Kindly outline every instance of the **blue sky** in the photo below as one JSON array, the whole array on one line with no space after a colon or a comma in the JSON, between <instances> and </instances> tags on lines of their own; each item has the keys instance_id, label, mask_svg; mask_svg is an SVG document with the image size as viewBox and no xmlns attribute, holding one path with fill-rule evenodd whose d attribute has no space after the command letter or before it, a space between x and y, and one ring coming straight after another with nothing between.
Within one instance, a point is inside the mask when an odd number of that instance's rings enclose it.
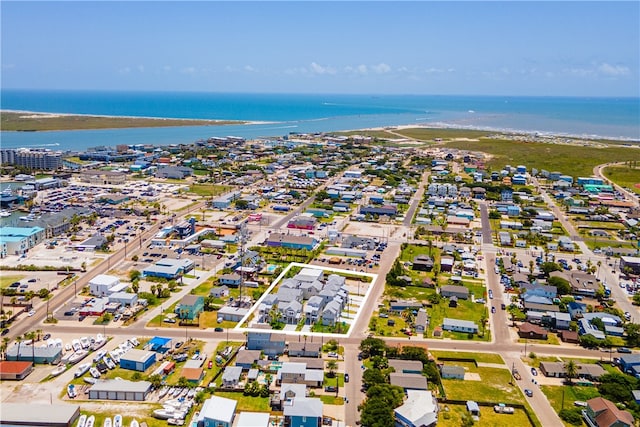
<instances>
[{"instance_id":1,"label":"blue sky","mask_svg":"<svg viewBox=\"0 0 640 427\"><path fill-rule=\"evenodd\" d=\"M639 96L640 66L640 2L248 2L35 2L1 1L2 88L202 91L229 92L535 95L602 96Z\"/></svg>"}]
</instances>

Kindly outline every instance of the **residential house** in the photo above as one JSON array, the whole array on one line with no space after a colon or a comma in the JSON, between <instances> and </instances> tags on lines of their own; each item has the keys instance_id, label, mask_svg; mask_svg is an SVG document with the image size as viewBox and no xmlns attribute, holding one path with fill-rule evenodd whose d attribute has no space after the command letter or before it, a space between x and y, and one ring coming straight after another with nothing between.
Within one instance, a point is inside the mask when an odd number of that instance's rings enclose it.
<instances>
[{"instance_id":1,"label":"residential house","mask_svg":"<svg viewBox=\"0 0 640 427\"><path fill-rule=\"evenodd\" d=\"M596 427L630 427L634 425L634 418L630 412L618 409L615 403L601 397L596 397L587 401L587 406L583 413L584 418L588 425Z\"/></svg>"},{"instance_id":2,"label":"residential house","mask_svg":"<svg viewBox=\"0 0 640 427\"><path fill-rule=\"evenodd\" d=\"M311 296L304 307L305 322L308 324L313 324L319 320L321 311L324 306L324 299L320 296Z\"/></svg>"},{"instance_id":3,"label":"residential house","mask_svg":"<svg viewBox=\"0 0 640 427\"><path fill-rule=\"evenodd\" d=\"M317 245L318 241L313 237L290 235L278 233L271 233L265 242L266 245L272 247L280 247L294 249L301 249L312 250Z\"/></svg>"},{"instance_id":4,"label":"residential house","mask_svg":"<svg viewBox=\"0 0 640 427\"><path fill-rule=\"evenodd\" d=\"M261 358L261 351L257 350L252 350L242 349L244 350L239 350L236 356L235 361L235 366L239 366L244 370L248 370L252 368L255 363Z\"/></svg>"},{"instance_id":5,"label":"residential house","mask_svg":"<svg viewBox=\"0 0 640 427\"><path fill-rule=\"evenodd\" d=\"M215 287L211 289L210 294L212 297L219 298L223 298L229 296L229 289L230 288L225 285Z\"/></svg>"},{"instance_id":6,"label":"residential house","mask_svg":"<svg viewBox=\"0 0 640 427\"><path fill-rule=\"evenodd\" d=\"M296 397L290 403L284 405L283 414L285 418L285 425L288 427L322 427L323 405L322 401L318 398Z\"/></svg>"},{"instance_id":7,"label":"residential house","mask_svg":"<svg viewBox=\"0 0 640 427\"><path fill-rule=\"evenodd\" d=\"M525 296L539 296L547 298L552 299L557 297L557 289L555 286L534 284L525 284L521 286L521 288Z\"/></svg>"},{"instance_id":8,"label":"residential house","mask_svg":"<svg viewBox=\"0 0 640 427\"><path fill-rule=\"evenodd\" d=\"M224 370L222 377L222 386L228 388L233 388L237 387L240 380L240 377L242 373L243 368L240 366L227 366Z\"/></svg>"},{"instance_id":9,"label":"residential house","mask_svg":"<svg viewBox=\"0 0 640 427\"><path fill-rule=\"evenodd\" d=\"M339 302L335 300L331 300L325 307L322 311L322 324L326 326L332 326L336 324L339 320L341 312L342 312L342 308Z\"/></svg>"},{"instance_id":10,"label":"residential house","mask_svg":"<svg viewBox=\"0 0 640 427\"><path fill-rule=\"evenodd\" d=\"M460 320L458 319L444 318L443 321L442 329L448 331L460 332L471 333L478 333L478 325L472 321Z\"/></svg>"},{"instance_id":11,"label":"residential house","mask_svg":"<svg viewBox=\"0 0 640 427\"><path fill-rule=\"evenodd\" d=\"M469 289L464 286L456 285L445 285L440 288L440 292L442 297L452 297L454 296L459 299L465 299L465 300L469 298Z\"/></svg>"},{"instance_id":12,"label":"residential house","mask_svg":"<svg viewBox=\"0 0 640 427\"><path fill-rule=\"evenodd\" d=\"M270 332L261 332L249 331L247 337L247 348L250 350L260 350L268 356L274 356L284 354L285 344L286 344L284 335Z\"/></svg>"},{"instance_id":13,"label":"residential house","mask_svg":"<svg viewBox=\"0 0 640 427\"><path fill-rule=\"evenodd\" d=\"M433 259L429 256L425 255L419 255L414 257L412 265L412 270L425 271L430 271L433 269L434 263Z\"/></svg>"},{"instance_id":14,"label":"residential house","mask_svg":"<svg viewBox=\"0 0 640 427\"><path fill-rule=\"evenodd\" d=\"M420 308L414 320L415 330L417 334L423 334L427 332L429 319L426 311L424 308Z\"/></svg>"},{"instance_id":15,"label":"residential house","mask_svg":"<svg viewBox=\"0 0 640 427\"><path fill-rule=\"evenodd\" d=\"M180 319L189 320L193 320L197 318L204 308L204 298L201 296L187 294L182 298L180 302L176 307L174 311Z\"/></svg>"},{"instance_id":16,"label":"residential house","mask_svg":"<svg viewBox=\"0 0 640 427\"><path fill-rule=\"evenodd\" d=\"M417 310L422 308L422 304L418 302L406 300L396 300L390 302L390 311L397 312L401 312L408 309L411 310Z\"/></svg>"},{"instance_id":17,"label":"residential house","mask_svg":"<svg viewBox=\"0 0 640 427\"><path fill-rule=\"evenodd\" d=\"M394 409L394 415L396 426L411 427L435 427L438 419L438 404L436 399L433 395L431 391L413 390L406 390L407 398L402 405Z\"/></svg>"},{"instance_id":18,"label":"residential house","mask_svg":"<svg viewBox=\"0 0 640 427\"><path fill-rule=\"evenodd\" d=\"M568 313L572 319L576 319L580 317L587 311L586 308L586 304L573 301L567 304Z\"/></svg>"},{"instance_id":19,"label":"residential house","mask_svg":"<svg viewBox=\"0 0 640 427\"><path fill-rule=\"evenodd\" d=\"M620 354L619 359L620 369L626 373L634 374L640 373L640 354Z\"/></svg>"},{"instance_id":20,"label":"residential house","mask_svg":"<svg viewBox=\"0 0 640 427\"><path fill-rule=\"evenodd\" d=\"M451 272L453 269L454 263L455 261L453 257L447 256L442 256L440 262L440 271L443 272Z\"/></svg>"},{"instance_id":21,"label":"residential house","mask_svg":"<svg viewBox=\"0 0 640 427\"><path fill-rule=\"evenodd\" d=\"M197 417L197 425L204 427L232 427L237 404L236 400L215 396L213 396L205 401Z\"/></svg>"},{"instance_id":22,"label":"residential house","mask_svg":"<svg viewBox=\"0 0 640 427\"><path fill-rule=\"evenodd\" d=\"M423 362L416 360L392 359L388 360L389 367L391 367L398 373L402 373L421 374L423 369Z\"/></svg>"},{"instance_id":23,"label":"residential house","mask_svg":"<svg viewBox=\"0 0 640 427\"><path fill-rule=\"evenodd\" d=\"M278 303L278 311L281 313L283 321L288 324L297 324L301 320L302 314L302 310L303 306L300 302L296 300L291 300L293 301Z\"/></svg>"},{"instance_id":24,"label":"residential house","mask_svg":"<svg viewBox=\"0 0 640 427\"><path fill-rule=\"evenodd\" d=\"M405 392L408 390L428 390L427 382L427 378L420 374L391 373L390 372L389 380L391 385L402 387Z\"/></svg>"},{"instance_id":25,"label":"residential house","mask_svg":"<svg viewBox=\"0 0 640 427\"><path fill-rule=\"evenodd\" d=\"M297 342L293 341L288 343L288 353L289 357L303 357L316 358L320 357L321 353L321 343L307 342Z\"/></svg>"},{"instance_id":26,"label":"residential house","mask_svg":"<svg viewBox=\"0 0 640 427\"><path fill-rule=\"evenodd\" d=\"M239 274L235 273L227 273L229 274L224 274L219 277L218 282L221 286L231 287L236 288L240 286L241 284L242 278Z\"/></svg>"},{"instance_id":27,"label":"residential house","mask_svg":"<svg viewBox=\"0 0 640 427\"><path fill-rule=\"evenodd\" d=\"M580 336L585 335L591 335L595 338L603 341L606 337L604 333L597 328L591 324L589 320L585 318L578 319L578 331Z\"/></svg>"},{"instance_id":28,"label":"residential house","mask_svg":"<svg viewBox=\"0 0 640 427\"><path fill-rule=\"evenodd\" d=\"M537 325L527 322L525 322L518 327L518 334L520 338L537 339L546 340L548 335L547 330Z\"/></svg>"}]
</instances>

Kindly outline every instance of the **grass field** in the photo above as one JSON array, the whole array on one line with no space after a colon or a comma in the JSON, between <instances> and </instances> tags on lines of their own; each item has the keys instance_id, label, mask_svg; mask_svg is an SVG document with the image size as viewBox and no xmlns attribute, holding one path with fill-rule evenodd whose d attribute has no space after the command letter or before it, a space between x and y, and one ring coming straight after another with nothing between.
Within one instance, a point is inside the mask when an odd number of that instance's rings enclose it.
<instances>
[{"instance_id":1,"label":"grass field","mask_svg":"<svg viewBox=\"0 0 640 427\"><path fill-rule=\"evenodd\" d=\"M465 352L443 351L431 351L429 352L437 358L456 358L473 359L480 363L487 363L504 364L504 362L501 355L494 353L471 353Z\"/></svg>"},{"instance_id":2,"label":"grass field","mask_svg":"<svg viewBox=\"0 0 640 427\"><path fill-rule=\"evenodd\" d=\"M640 183L640 168L634 168L619 166L612 166L603 169L604 175L613 182L624 188L626 188L640 195L640 188L635 186Z\"/></svg>"},{"instance_id":3,"label":"grass field","mask_svg":"<svg viewBox=\"0 0 640 427\"><path fill-rule=\"evenodd\" d=\"M27 276L23 275L4 275L4 274L0 276L0 289L3 289L7 287L13 283L21 280L25 278Z\"/></svg>"},{"instance_id":4,"label":"grass field","mask_svg":"<svg viewBox=\"0 0 640 427\"><path fill-rule=\"evenodd\" d=\"M199 184L195 184L190 186L189 192L202 196L214 197L222 194L230 190L233 187L222 185L211 185Z\"/></svg>"},{"instance_id":5,"label":"grass field","mask_svg":"<svg viewBox=\"0 0 640 427\"><path fill-rule=\"evenodd\" d=\"M216 396L223 397L235 400L239 403L237 403L236 411L265 412L270 412L269 399L268 397L263 398L259 397L244 396L242 392L218 392L214 392Z\"/></svg>"},{"instance_id":6,"label":"grass field","mask_svg":"<svg viewBox=\"0 0 640 427\"><path fill-rule=\"evenodd\" d=\"M478 421L473 424L474 426L501 427L499 426L510 427L515 426L522 427L531 425L524 411L520 409L516 409L514 414L501 414L495 413L491 407L480 407L480 416ZM438 427L458 427L462 425L462 418L463 414L467 413L466 407L462 405L455 405L447 404L448 412L446 409L439 413L438 422Z\"/></svg>"},{"instance_id":7,"label":"grass field","mask_svg":"<svg viewBox=\"0 0 640 427\"><path fill-rule=\"evenodd\" d=\"M507 403L511 402L524 404L526 402L523 395L518 387L509 383L512 382L511 373L508 369L481 367L477 368L481 381L468 381L443 379L442 382L447 396L457 400L479 400L501 402Z\"/></svg>"},{"instance_id":8,"label":"grass field","mask_svg":"<svg viewBox=\"0 0 640 427\"><path fill-rule=\"evenodd\" d=\"M601 148L589 146L551 144L525 142L497 139L483 139L479 141L453 141L445 143L444 147L484 152L494 157L486 162L486 166L492 170L498 170L508 164L515 165L526 165L530 168L544 169L550 171L560 171L575 177L593 175L593 168L597 165L611 162L634 161L640 160L640 150L617 146L613 147Z\"/></svg>"},{"instance_id":9,"label":"grass field","mask_svg":"<svg viewBox=\"0 0 640 427\"><path fill-rule=\"evenodd\" d=\"M40 131L63 130L107 129L128 128L172 127L181 126L203 126L237 124L241 124L245 122L204 120L193 120L120 117L94 116L86 116L38 114L30 114L10 112L3 112L1 118L2 129L6 131Z\"/></svg>"}]
</instances>

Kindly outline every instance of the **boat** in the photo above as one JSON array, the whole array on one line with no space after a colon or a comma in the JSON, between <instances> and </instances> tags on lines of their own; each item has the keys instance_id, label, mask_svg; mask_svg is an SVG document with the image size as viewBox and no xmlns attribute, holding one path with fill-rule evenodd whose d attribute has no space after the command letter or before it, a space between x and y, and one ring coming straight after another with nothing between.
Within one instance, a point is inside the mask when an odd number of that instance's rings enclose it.
<instances>
[{"instance_id":1,"label":"boat","mask_svg":"<svg viewBox=\"0 0 640 427\"><path fill-rule=\"evenodd\" d=\"M98 362L106 355L106 351L102 350L96 353L93 359L93 362L97 363Z\"/></svg>"},{"instance_id":2,"label":"boat","mask_svg":"<svg viewBox=\"0 0 640 427\"><path fill-rule=\"evenodd\" d=\"M122 427L123 425L123 420L122 415L118 414L117 413L114 417L113 422L113 427Z\"/></svg>"},{"instance_id":3,"label":"boat","mask_svg":"<svg viewBox=\"0 0 640 427\"><path fill-rule=\"evenodd\" d=\"M74 374L74 377L79 377L83 375L88 371L89 371L91 367L91 363L85 363L80 365L79 364L78 368Z\"/></svg>"},{"instance_id":4,"label":"boat","mask_svg":"<svg viewBox=\"0 0 640 427\"><path fill-rule=\"evenodd\" d=\"M77 393L73 384L69 384L67 388L67 394L69 398L75 398L77 395Z\"/></svg>"},{"instance_id":5,"label":"boat","mask_svg":"<svg viewBox=\"0 0 640 427\"><path fill-rule=\"evenodd\" d=\"M184 424L184 420L183 419L171 418L167 420L168 425L178 426L182 426Z\"/></svg>"},{"instance_id":6,"label":"boat","mask_svg":"<svg viewBox=\"0 0 640 427\"><path fill-rule=\"evenodd\" d=\"M99 342L100 340L100 342L105 341L105 340L104 336L100 333L99 332L96 336L95 342Z\"/></svg>"},{"instance_id":7,"label":"boat","mask_svg":"<svg viewBox=\"0 0 640 427\"><path fill-rule=\"evenodd\" d=\"M106 365L108 369L115 369L116 366L114 362L111 358L107 356L103 360Z\"/></svg>"},{"instance_id":8,"label":"boat","mask_svg":"<svg viewBox=\"0 0 640 427\"><path fill-rule=\"evenodd\" d=\"M89 376L90 377L83 377L83 379L86 383L91 384L96 384L98 380L94 378Z\"/></svg>"},{"instance_id":9,"label":"boat","mask_svg":"<svg viewBox=\"0 0 640 427\"><path fill-rule=\"evenodd\" d=\"M65 364L60 364L51 372L51 376L55 376L54 377L59 375L66 371L67 368Z\"/></svg>"},{"instance_id":10,"label":"boat","mask_svg":"<svg viewBox=\"0 0 640 427\"><path fill-rule=\"evenodd\" d=\"M185 411L178 410L174 409L164 408L162 409L157 409L153 411L153 417L160 419L167 420L171 418L178 419L184 419L186 415Z\"/></svg>"},{"instance_id":11,"label":"boat","mask_svg":"<svg viewBox=\"0 0 640 427\"><path fill-rule=\"evenodd\" d=\"M93 367L92 366L89 370L89 372L92 377L97 379L100 378L101 374L98 370L97 368Z\"/></svg>"},{"instance_id":12,"label":"boat","mask_svg":"<svg viewBox=\"0 0 640 427\"><path fill-rule=\"evenodd\" d=\"M12 214L8 211L4 210L0 210L0 217L8 217Z\"/></svg>"},{"instance_id":13,"label":"boat","mask_svg":"<svg viewBox=\"0 0 640 427\"><path fill-rule=\"evenodd\" d=\"M71 344L67 343L64 347L64 350L68 352L71 351L72 351L72 347Z\"/></svg>"},{"instance_id":14,"label":"boat","mask_svg":"<svg viewBox=\"0 0 640 427\"><path fill-rule=\"evenodd\" d=\"M105 340L98 341L100 340L95 340L93 344L90 346L91 350L95 351L99 349L105 345L107 341Z\"/></svg>"},{"instance_id":15,"label":"boat","mask_svg":"<svg viewBox=\"0 0 640 427\"><path fill-rule=\"evenodd\" d=\"M168 387L162 387L159 391L158 395L160 399L161 398L162 398L168 393L169 389Z\"/></svg>"},{"instance_id":16,"label":"boat","mask_svg":"<svg viewBox=\"0 0 640 427\"><path fill-rule=\"evenodd\" d=\"M106 417L103 422L103 427L111 427L113 426L112 419L110 417Z\"/></svg>"},{"instance_id":17,"label":"boat","mask_svg":"<svg viewBox=\"0 0 640 427\"><path fill-rule=\"evenodd\" d=\"M83 349L86 349L90 347L91 343L88 337L81 337L80 342Z\"/></svg>"},{"instance_id":18,"label":"boat","mask_svg":"<svg viewBox=\"0 0 640 427\"><path fill-rule=\"evenodd\" d=\"M80 351L76 351L69 359L69 362L73 364L77 363L83 359L85 358L88 353L88 351L84 350L78 350Z\"/></svg>"},{"instance_id":19,"label":"boat","mask_svg":"<svg viewBox=\"0 0 640 427\"><path fill-rule=\"evenodd\" d=\"M130 427L140 427L140 426L137 420L133 419L130 423Z\"/></svg>"},{"instance_id":20,"label":"boat","mask_svg":"<svg viewBox=\"0 0 640 427\"><path fill-rule=\"evenodd\" d=\"M82 346L79 339L73 339L72 342L71 346L74 351L76 352L82 349Z\"/></svg>"},{"instance_id":21,"label":"boat","mask_svg":"<svg viewBox=\"0 0 640 427\"><path fill-rule=\"evenodd\" d=\"M83 414L83 415L80 416L79 419L78 423L76 427L85 427L86 422L87 418L87 416Z\"/></svg>"},{"instance_id":22,"label":"boat","mask_svg":"<svg viewBox=\"0 0 640 427\"><path fill-rule=\"evenodd\" d=\"M183 398L186 397L189 391L189 388L184 388L184 390L183 388L179 397Z\"/></svg>"},{"instance_id":23,"label":"boat","mask_svg":"<svg viewBox=\"0 0 640 427\"><path fill-rule=\"evenodd\" d=\"M86 421L85 427L94 427L95 420L95 416L92 415L87 418L87 423Z\"/></svg>"},{"instance_id":24,"label":"boat","mask_svg":"<svg viewBox=\"0 0 640 427\"><path fill-rule=\"evenodd\" d=\"M26 222L30 222L35 220L39 218L34 214L32 213L28 214L29 215L19 217L19 219Z\"/></svg>"},{"instance_id":25,"label":"boat","mask_svg":"<svg viewBox=\"0 0 640 427\"><path fill-rule=\"evenodd\" d=\"M196 393L196 389L194 388L190 389L189 390L186 397L190 399L194 397Z\"/></svg>"}]
</instances>

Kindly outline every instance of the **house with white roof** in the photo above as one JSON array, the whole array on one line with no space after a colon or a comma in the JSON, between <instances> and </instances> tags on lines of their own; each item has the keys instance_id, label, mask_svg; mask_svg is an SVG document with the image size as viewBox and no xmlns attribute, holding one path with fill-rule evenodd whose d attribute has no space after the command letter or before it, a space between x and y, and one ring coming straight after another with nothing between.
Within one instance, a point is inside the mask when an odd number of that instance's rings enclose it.
<instances>
[{"instance_id":1,"label":"house with white roof","mask_svg":"<svg viewBox=\"0 0 640 427\"><path fill-rule=\"evenodd\" d=\"M394 417L397 425L409 427L431 427L436 426L438 418L438 406L437 401L431 391L417 390L407 390L407 398L403 404L394 410Z\"/></svg>"},{"instance_id":2,"label":"house with white roof","mask_svg":"<svg viewBox=\"0 0 640 427\"><path fill-rule=\"evenodd\" d=\"M297 397L284 405L283 414L285 418L285 425L292 427L317 427L321 425L323 412L323 402L318 398Z\"/></svg>"},{"instance_id":3,"label":"house with white roof","mask_svg":"<svg viewBox=\"0 0 640 427\"><path fill-rule=\"evenodd\" d=\"M240 412L237 417L236 422L234 427L269 427L270 417L270 413L264 412Z\"/></svg>"},{"instance_id":4,"label":"house with white roof","mask_svg":"<svg viewBox=\"0 0 640 427\"><path fill-rule=\"evenodd\" d=\"M289 302L283 302L278 304L278 311L280 312L285 323L290 324L296 324L300 321L302 314L302 310L303 306L298 300L294 300Z\"/></svg>"},{"instance_id":5,"label":"house with white roof","mask_svg":"<svg viewBox=\"0 0 640 427\"><path fill-rule=\"evenodd\" d=\"M197 419L198 426L207 427L232 427L237 403L238 401L216 396L212 396L204 402Z\"/></svg>"},{"instance_id":6,"label":"house with white roof","mask_svg":"<svg viewBox=\"0 0 640 427\"><path fill-rule=\"evenodd\" d=\"M327 326L331 325L335 325L338 320L339 320L342 308L339 302L335 300L331 300L325 307L322 312L322 321L323 325Z\"/></svg>"}]
</instances>

